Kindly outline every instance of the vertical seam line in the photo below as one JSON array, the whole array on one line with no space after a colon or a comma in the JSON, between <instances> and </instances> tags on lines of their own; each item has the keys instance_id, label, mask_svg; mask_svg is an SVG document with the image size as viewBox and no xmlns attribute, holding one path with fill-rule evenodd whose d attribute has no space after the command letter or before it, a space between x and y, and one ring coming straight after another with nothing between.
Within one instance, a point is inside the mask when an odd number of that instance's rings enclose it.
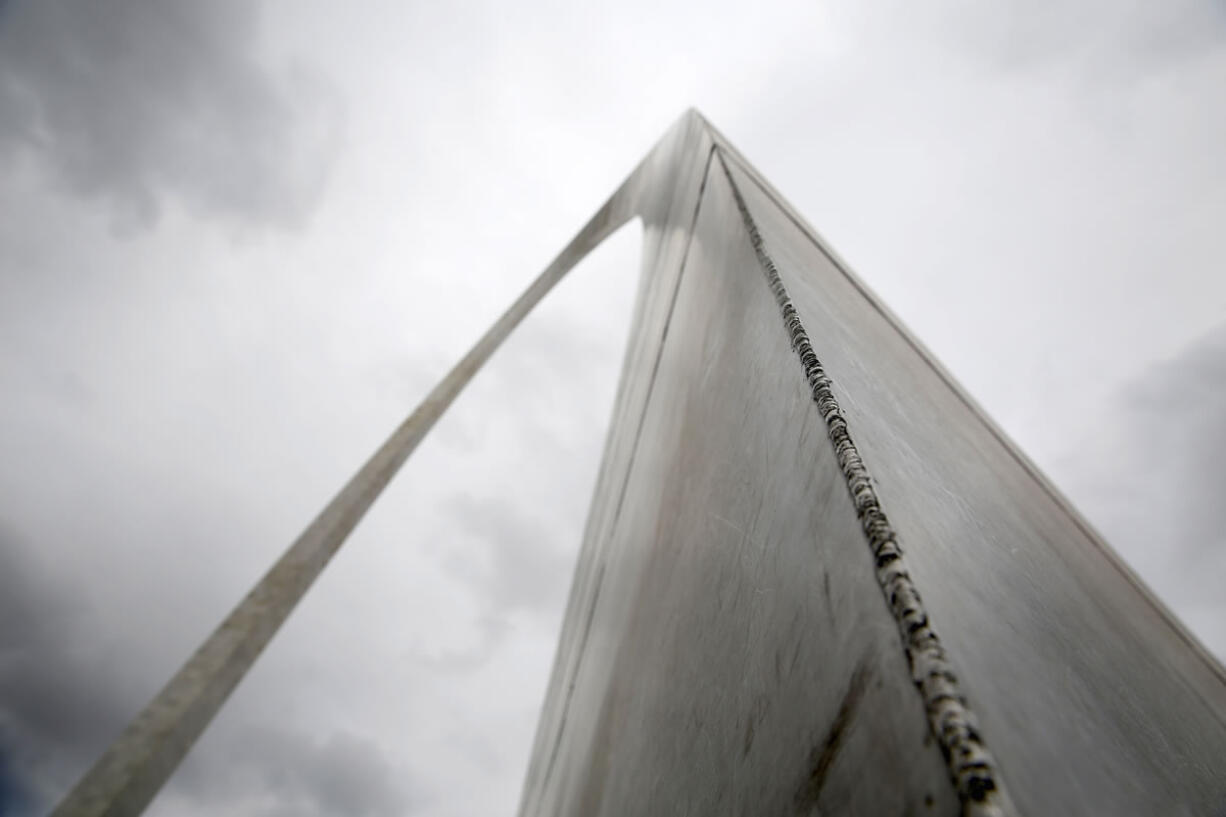
<instances>
[{"instance_id":1,"label":"vertical seam line","mask_svg":"<svg viewBox=\"0 0 1226 817\"><path fill-rule=\"evenodd\" d=\"M780 310L792 347L799 358L815 404L824 422L875 564L876 578L898 628L914 685L922 698L931 733L939 745L966 817L1004 817L1015 813L1004 790L995 761L983 739L947 653L930 622L916 584L906 568L898 536L882 508L871 477L850 434L847 421L834 394L831 380L813 349L812 343L743 197L723 157L723 150L715 149L762 272Z\"/></svg>"}]
</instances>

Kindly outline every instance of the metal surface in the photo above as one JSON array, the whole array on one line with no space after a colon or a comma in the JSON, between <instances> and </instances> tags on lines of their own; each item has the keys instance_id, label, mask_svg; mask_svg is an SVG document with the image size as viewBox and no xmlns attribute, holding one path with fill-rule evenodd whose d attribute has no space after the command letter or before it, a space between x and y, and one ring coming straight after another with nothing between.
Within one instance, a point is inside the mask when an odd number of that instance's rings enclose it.
<instances>
[{"instance_id":1,"label":"metal surface","mask_svg":"<svg viewBox=\"0 0 1226 817\"><path fill-rule=\"evenodd\" d=\"M511 330L578 260L631 217L641 218L645 234L642 278L622 381L522 799L521 814L834 813L857 814L1226 814L1226 683L1220 667L1192 640L794 213L702 118L691 111L674 127L574 240L350 482L64 800L56 815L136 814L148 803L353 527L440 415Z\"/></svg>"},{"instance_id":2,"label":"metal surface","mask_svg":"<svg viewBox=\"0 0 1226 817\"><path fill-rule=\"evenodd\" d=\"M706 127L661 143L686 168L716 156L704 182L696 170L671 194L672 212L645 214L644 272L630 351L521 805L523 817L581 814L776 813L801 814L1226 814L1226 683L1221 668L1160 606L1087 526L805 224L717 133ZM906 554L906 582L899 576L895 550Z\"/></svg>"}]
</instances>

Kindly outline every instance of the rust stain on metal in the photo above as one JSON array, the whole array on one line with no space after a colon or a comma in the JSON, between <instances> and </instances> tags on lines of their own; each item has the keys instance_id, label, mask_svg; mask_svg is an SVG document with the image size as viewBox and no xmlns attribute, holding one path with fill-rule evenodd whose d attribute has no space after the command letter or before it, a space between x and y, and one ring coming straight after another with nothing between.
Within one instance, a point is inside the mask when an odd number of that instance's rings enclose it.
<instances>
[{"instance_id":1,"label":"rust stain on metal","mask_svg":"<svg viewBox=\"0 0 1226 817\"><path fill-rule=\"evenodd\" d=\"M836 714L823 739L813 747L807 766L807 776L796 794L795 801L798 814L809 814L817 804L832 766L837 758L869 683L871 674L868 664L862 661L853 674Z\"/></svg>"}]
</instances>

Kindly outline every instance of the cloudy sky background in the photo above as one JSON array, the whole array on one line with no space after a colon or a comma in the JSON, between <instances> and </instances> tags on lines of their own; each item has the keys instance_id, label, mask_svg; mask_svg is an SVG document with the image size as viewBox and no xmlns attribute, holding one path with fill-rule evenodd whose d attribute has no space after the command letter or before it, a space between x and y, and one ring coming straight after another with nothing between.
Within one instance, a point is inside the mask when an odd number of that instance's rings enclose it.
<instances>
[{"instance_id":1,"label":"cloudy sky background","mask_svg":"<svg viewBox=\"0 0 1226 817\"><path fill-rule=\"evenodd\" d=\"M662 3L295 3L281 0L5 0L0 10L0 813L38 813L59 797L358 465L578 228L686 107L696 105L775 183L1219 657L1226 656L1226 242L1226 8L1210 0L969 3ZM629 226L598 251L520 329L429 438L319 582L153 807L154 815L511 814L515 809L612 401L638 270L638 227Z\"/></svg>"}]
</instances>

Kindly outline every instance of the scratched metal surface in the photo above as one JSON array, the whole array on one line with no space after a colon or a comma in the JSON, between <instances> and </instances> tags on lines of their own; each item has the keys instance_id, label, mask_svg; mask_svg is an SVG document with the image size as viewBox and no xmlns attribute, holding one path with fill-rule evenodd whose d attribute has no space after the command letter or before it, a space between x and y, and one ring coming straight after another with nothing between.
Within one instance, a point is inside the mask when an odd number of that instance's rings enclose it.
<instances>
[{"instance_id":1,"label":"scratched metal surface","mask_svg":"<svg viewBox=\"0 0 1226 817\"><path fill-rule=\"evenodd\" d=\"M950 650L1019 809L1029 814L1226 814L1226 691L1219 668L1202 654L1117 564L1102 544L1028 469L840 270L816 242L789 219L763 215L761 228L804 322L821 341L818 353L834 381L862 452L877 479L880 495L909 553L912 570L937 629ZM754 213L781 213L779 206L752 177L736 168L734 174Z\"/></svg>"},{"instance_id":2,"label":"scratched metal surface","mask_svg":"<svg viewBox=\"0 0 1226 817\"><path fill-rule=\"evenodd\" d=\"M1226 814L1226 688L1221 669L1167 615L1100 541L823 248L817 238L714 131L693 115L655 151L685 168L670 206L644 213L644 269L633 337L521 805L522 815L727 813L956 814L962 806L935 742L834 451L723 174L707 160L718 145L806 326L908 560L909 566L1018 814Z\"/></svg>"}]
</instances>

